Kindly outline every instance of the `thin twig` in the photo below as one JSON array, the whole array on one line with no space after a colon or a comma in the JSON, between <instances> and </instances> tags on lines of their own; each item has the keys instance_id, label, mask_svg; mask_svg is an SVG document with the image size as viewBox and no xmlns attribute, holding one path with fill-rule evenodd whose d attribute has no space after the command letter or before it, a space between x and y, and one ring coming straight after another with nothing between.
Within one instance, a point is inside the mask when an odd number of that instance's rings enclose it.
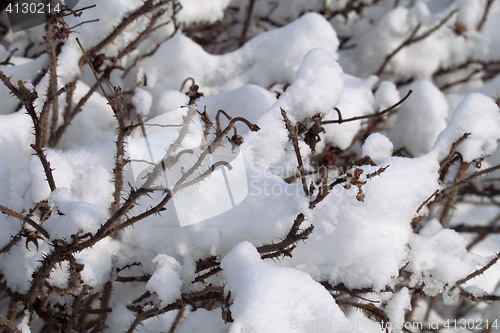
<instances>
[{"instance_id":1,"label":"thin twig","mask_svg":"<svg viewBox=\"0 0 500 333\"><path fill-rule=\"evenodd\" d=\"M169 331L169 333L174 333L176 329L180 323L185 311L186 307L184 306L185 307L181 307L178 312L174 321L173 322Z\"/></svg>"},{"instance_id":2,"label":"thin twig","mask_svg":"<svg viewBox=\"0 0 500 333\"><path fill-rule=\"evenodd\" d=\"M384 115L390 113L399 106L411 95L413 91L409 90L405 97L390 107L378 113L360 116L356 116L351 118L343 119L340 116L338 120L331 120L323 121L322 120L321 125L338 123L337 124L364 119L383 116Z\"/></svg>"},{"instance_id":3,"label":"thin twig","mask_svg":"<svg viewBox=\"0 0 500 333\"><path fill-rule=\"evenodd\" d=\"M284 120L287 129L289 133L289 138L292 143L295 153L298 164L298 169L301 179L303 190L306 196L309 195L309 189L308 191L305 175L305 171L298 143L297 132L297 128L292 126L292 125L286 114L285 110L281 108L281 114Z\"/></svg>"},{"instance_id":4,"label":"thin twig","mask_svg":"<svg viewBox=\"0 0 500 333\"><path fill-rule=\"evenodd\" d=\"M379 76L382 74L385 68L391 59L403 48L420 41L426 38L431 34L443 26L457 11L456 9L448 14L445 18L434 27L429 30L416 38L416 35L421 26L420 22L412 32L409 37L402 42L397 48L385 57L384 61L375 74Z\"/></svg>"},{"instance_id":5,"label":"thin twig","mask_svg":"<svg viewBox=\"0 0 500 333\"><path fill-rule=\"evenodd\" d=\"M12 239L1 249L0 250L0 254L3 253L8 253L13 246L17 245L22 238L22 237L19 233L12 237Z\"/></svg>"},{"instance_id":6,"label":"thin twig","mask_svg":"<svg viewBox=\"0 0 500 333\"><path fill-rule=\"evenodd\" d=\"M105 38L99 43L93 47L88 51L88 56L93 57L98 52L106 46L114 42L114 41L130 24L134 22L140 17L147 14L160 7L172 1L173 0L161 0L155 4L153 0L146 0L142 6L138 8L128 16L121 21L119 25L115 27L113 31ZM84 57L81 57L79 64L81 68L83 64Z\"/></svg>"},{"instance_id":7,"label":"thin twig","mask_svg":"<svg viewBox=\"0 0 500 333\"><path fill-rule=\"evenodd\" d=\"M312 225L300 232L299 229L300 226L305 219L305 216L301 213L297 215L297 216L289 232L284 240L278 243L273 244L263 245L257 248L258 253L261 254L261 259L273 258L278 257L282 255L287 255L291 257L290 251L295 247L294 244L301 240L305 240L313 232L314 226Z\"/></svg>"},{"instance_id":8,"label":"thin twig","mask_svg":"<svg viewBox=\"0 0 500 333\"><path fill-rule=\"evenodd\" d=\"M492 4L495 0L487 0L483 14L481 19L476 28L479 31L481 31L486 21L490 8Z\"/></svg>"},{"instance_id":9,"label":"thin twig","mask_svg":"<svg viewBox=\"0 0 500 333\"><path fill-rule=\"evenodd\" d=\"M23 333L22 331L18 329L16 325L11 321L7 319L0 316L0 325L6 327L7 327L11 330L16 333Z\"/></svg>"},{"instance_id":10,"label":"thin twig","mask_svg":"<svg viewBox=\"0 0 500 333\"><path fill-rule=\"evenodd\" d=\"M109 105L112 106L113 104L111 100L107 94L104 88L101 83L101 81L98 75L89 58L85 50L81 44L78 38L76 38L76 40L78 44L84 55L84 59L86 60L90 67L93 73L100 88L107 100Z\"/></svg>"},{"instance_id":11,"label":"thin twig","mask_svg":"<svg viewBox=\"0 0 500 333\"><path fill-rule=\"evenodd\" d=\"M245 43L246 39L246 35L251 19L255 0L250 0L247 9L245 20L243 26L242 32L239 41L239 47L240 47Z\"/></svg>"},{"instance_id":12,"label":"thin twig","mask_svg":"<svg viewBox=\"0 0 500 333\"><path fill-rule=\"evenodd\" d=\"M49 235L47 231L40 225L33 220L28 216L25 216L21 214L2 205L0 205L0 211L5 214L16 218L27 223L41 233L45 238L49 239Z\"/></svg>"},{"instance_id":13,"label":"thin twig","mask_svg":"<svg viewBox=\"0 0 500 333\"><path fill-rule=\"evenodd\" d=\"M460 225L455 225L448 228L455 230L457 232L473 233L484 234L488 235L491 234L500 233L500 226L481 226L473 225L473 226L465 224L458 224Z\"/></svg>"},{"instance_id":14,"label":"thin twig","mask_svg":"<svg viewBox=\"0 0 500 333\"><path fill-rule=\"evenodd\" d=\"M500 221L500 214L499 214L489 222L487 226L483 227L482 226L483 230L479 232L479 234L468 244L467 249L468 251L477 244L481 241L489 235L487 234L493 233L500 232L500 228L496 225L496 230L494 229L496 224ZM459 232L458 230L455 231ZM455 226L458 227L460 226Z\"/></svg>"},{"instance_id":15,"label":"thin twig","mask_svg":"<svg viewBox=\"0 0 500 333\"><path fill-rule=\"evenodd\" d=\"M99 315L99 319L98 328L103 332L106 327L106 325L105 325L108 314L111 311L104 311L108 308L111 297L112 289L112 283L113 282L109 281L104 285L102 292L100 303L100 310L102 311Z\"/></svg>"},{"instance_id":16,"label":"thin twig","mask_svg":"<svg viewBox=\"0 0 500 333\"><path fill-rule=\"evenodd\" d=\"M495 171L499 169L500 169L500 164L497 165L480 171L478 171L474 172L474 173L462 181L451 186L443 190L442 193L443 195L446 194L455 188L466 184L475 178Z\"/></svg>"},{"instance_id":17,"label":"thin twig","mask_svg":"<svg viewBox=\"0 0 500 333\"><path fill-rule=\"evenodd\" d=\"M464 290L463 288L459 288L460 290L460 295L474 302L482 301L487 302L496 302L500 301L500 296L494 295L485 294L481 296L477 296Z\"/></svg>"},{"instance_id":18,"label":"thin twig","mask_svg":"<svg viewBox=\"0 0 500 333\"><path fill-rule=\"evenodd\" d=\"M66 328L65 333L71 333L73 328L73 326L79 313L80 307L81 309L83 299L86 295L89 289L89 285L84 285L81 292L79 294L75 299L73 306L72 313L66 325Z\"/></svg>"},{"instance_id":19,"label":"thin twig","mask_svg":"<svg viewBox=\"0 0 500 333\"><path fill-rule=\"evenodd\" d=\"M483 274L486 270L493 266L500 258L500 253L499 253L486 265L483 267L473 272L466 277L462 279L457 281L454 286L449 291L453 291L455 288L476 277Z\"/></svg>"},{"instance_id":20,"label":"thin twig","mask_svg":"<svg viewBox=\"0 0 500 333\"><path fill-rule=\"evenodd\" d=\"M449 169L452 164L452 159L455 154L457 147L466 139L467 139L470 134L471 133L464 133L459 139L452 144L449 154L440 162L440 168L438 172L440 176L439 179L440 181L444 181L446 175Z\"/></svg>"},{"instance_id":21,"label":"thin twig","mask_svg":"<svg viewBox=\"0 0 500 333\"><path fill-rule=\"evenodd\" d=\"M451 209L455 203L459 188L455 188L450 194L444 205L439 221L443 227L447 225ZM467 171L470 165L470 163L464 162L462 162L458 171L455 177L454 183L455 182L456 183L460 182Z\"/></svg>"},{"instance_id":22,"label":"thin twig","mask_svg":"<svg viewBox=\"0 0 500 333\"><path fill-rule=\"evenodd\" d=\"M51 147L56 147L66 130L70 125L73 119L81 112L84 105L92 95L99 87L99 84L97 81L89 90L80 100L75 107L71 113L71 103L68 103L65 111L63 124L58 128L54 137ZM99 82L103 81L106 75L106 72L99 78ZM71 100L67 101L70 102Z\"/></svg>"}]
</instances>

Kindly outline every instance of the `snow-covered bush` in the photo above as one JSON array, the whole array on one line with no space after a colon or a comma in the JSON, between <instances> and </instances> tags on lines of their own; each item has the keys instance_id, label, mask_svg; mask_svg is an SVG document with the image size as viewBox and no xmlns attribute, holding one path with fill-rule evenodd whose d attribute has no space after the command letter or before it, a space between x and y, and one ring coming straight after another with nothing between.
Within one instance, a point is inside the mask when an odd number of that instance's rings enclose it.
<instances>
[{"instance_id":1,"label":"snow-covered bush","mask_svg":"<svg viewBox=\"0 0 500 333\"><path fill-rule=\"evenodd\" d=\"M0 136L0 324L5 332L259 332L411 332L453 330L495 332L500 327L500 250L499 165L500 113L500 0L82 0L72 9L66 7L58 16L47 17L46 24L19 32L5 31L1 39Z\"/></svg>"}]
</instances>

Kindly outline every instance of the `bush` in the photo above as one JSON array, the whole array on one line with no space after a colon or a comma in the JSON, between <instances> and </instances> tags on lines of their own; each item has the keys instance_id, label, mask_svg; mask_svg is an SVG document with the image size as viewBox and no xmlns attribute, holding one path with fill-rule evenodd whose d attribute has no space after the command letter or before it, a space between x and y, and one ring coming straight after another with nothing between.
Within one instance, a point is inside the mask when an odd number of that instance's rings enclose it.
<instances>
[{"instance_id":1,"label":"bush","mask_svg":"<svg viewBox=\"0 0 500 333\"><path fill-rule=\"evenodd\" d=\"M20 32L4 31L1 48L0 167L0 264L1 290L0 323L5 332L203 332L438 331L448 329L498 331L500 323L498 168L500 66L499 1L490 0L458 1L364 0L329 1L211 0L125 0L92 2L85 0L56 14L46 13L46 23Z\"/></svg>"}]
</instances>

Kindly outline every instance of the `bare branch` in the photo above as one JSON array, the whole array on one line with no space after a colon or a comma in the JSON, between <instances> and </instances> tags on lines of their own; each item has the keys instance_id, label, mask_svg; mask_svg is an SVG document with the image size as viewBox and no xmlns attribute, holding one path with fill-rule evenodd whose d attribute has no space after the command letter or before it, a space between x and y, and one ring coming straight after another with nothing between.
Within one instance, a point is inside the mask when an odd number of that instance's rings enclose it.
<instances>
[{"instance_id":1,"label":"bare branch","mask_svg":"<svg viewBox=\"0 0 500 333\"><path fill-rule=\"evenodd\" d=\"M420 23L416 26L408 38L403 41L397 48L385 57L384 61L375 74L379 76L382 74L385 68L391 59L403 48L420 41L426 38L431 34L436 31L444 25L458 10L453 10L442 20L434 27L429 30L416 38L416 35L421 26Z\"/></svg>"},{"instance_id":2,"label":"bare branch","mask_svg":"<svg viewBox=\"0 0 500 333\"><path fill-rule=\"evenodd\" d=\"M27 223L41 233L45 238L49 239L49 235L47 231L40 225L33 220L28 216L25 216L21 214L2 205L0 205L0 211L5 214L16 218Z\"/></svg>"},{"instance_id":3,"label":"bare branch","mask_svg":"<svg viewBox=\"0 0 500 333\"><path fill-rule=\"evenodd\" d=\"M351 117L353 118L342 119L340 116L338 120L334 120L322 121L320 125L337 123L339 124L347 122L376 117L380 117L386 114L390 114L391 113L399 106L411 95L413 91L409 90L405 97L390 107L378 113L361 116Z\"/></svg>"},{"instance_id":4,"label":"bare branch","mask_svg":"<svg viewBox=\"0 0 500 333\"><path fill-rule=\"evenodd\" d=\"M297 127L293 127L291 123L286 114L286 111L281 108L281 113L285 123L287 129L289 133L289 139L292 143L295 153L298 164L298 169L300 176L303 190L306 196L309 195L309 189L308 191L305 175L305 171L300 150L298 143L297 134L298 134Z\"/></svg>"},{"instance_id":5,"label":"bare branch","mask_svg":"<svg viewBox=\"0 0 500 333\"><path fill-rule=\"evenodd\" d=\"M14 332L17 333L22 333L22 331L18 329L16 325L11 321L7 319L0 316L0 325L8 328Z\"/></svg>"},{"instance_id":6,"label":"bare branch","mask_svg":"<svg viewBox=\"0 0 500 333\"><path fill-rule=\"evenodd\" d=\"M482 18L481 19L476 28L479 31L481 31L486 21L491 6L495 0L487 0L487 3L486 3Z\"/></svg>"}]
</instances>

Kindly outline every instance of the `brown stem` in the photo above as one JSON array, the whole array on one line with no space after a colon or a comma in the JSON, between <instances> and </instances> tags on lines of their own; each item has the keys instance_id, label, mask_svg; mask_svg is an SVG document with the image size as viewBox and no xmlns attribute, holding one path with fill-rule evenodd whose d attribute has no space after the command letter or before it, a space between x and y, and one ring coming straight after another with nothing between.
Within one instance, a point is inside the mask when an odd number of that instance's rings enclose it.
<instances>
[{"instance_id":1,"label":"brown stem","mask_svg":"<svg viewBox=\"0 0 500 333\"><path fill-rule=\"evenodd\" d=\"M0 316L0 325L8 328L14 332L15 333L22 333L22 331L18 329L16 325L11 321L7 319Z\"/></svg>"},{"instance_id":2,"label":"brown stem","mask_svg":"<svg viewBox=\"0 0 500 333\"><path fill-rule=\"evenodd\" d=\"M455 154L457 147L471 134L469 133L465 133L456 141L452 144L449 154L440 162L440 168L438 172L440 176L439 179L441 182L444 181L446 175L450 167L453 163L453 159L452 159Z\"/></svg>"},{"instance_id":3,"label":"brown stem","mask_svg":"<svg viewBox=\"0 0 500 333\"><path fill-rule=\"evenodd\" d=\"M46 34L45 39L46 46L49 59L49 83L47 93L50 97L54 96L52 103L52 114L50 130L50 137L54 137L57 127L59 109L58 100L59 95L56 94L58 84L57 69L57 61L56 42L55 29L58 22L54 19L48 19L48 20L45 26L45 30ZM42 128L42 139L41 146L46 147L48 142L47 133L49 113L47 109L46 112L40 113L40 120Z\"/></svg>"},{"instance_id":4,"label":"brown stem","mask_svg":"<svg viewBox=\"0 0 500 333\"><path fill-rule=\"evenodd\" d=\"M239 41L239 47L240 47L245 43L246 39L246 35L251 19L255 0L250 0L250 2L247 8L247 11L243 27L241 35Z\"/></svg>"},{"instance_id":5,"label":"brown stem","mask_svg":"<svg viewBox=\"0 0 500 333\"><path fill-rule=\"evenodd\" d=\"M500 253L499 253L486 265L483 267L473 272L466 277L456 282L454 286L449 290L452 291L457 287L462 284L463 284L472 279L482 274L491 267L496 264L496 263L500 258Z\"/></svg>"},{"instance_id":6,"label":"brown stem","mask_svg":"<svg viewBox=\"0 0 500 333\"><path fill-rule=\"evenodd\" d=\"M445 195L466 184L475 178L495 171L500 169L500 164L480 171L477 171L465 179L450 186L446 188L441 191L437 191L429 198L425 201L428 202L435 195L435 199L427 204L428 208L429 208L444 197ZM419 210L424 206L425 202L419 208Z\"/></svg>"},{"instance_id":7,"label":"brown stem","mask_svg":"<svg viewBox=\"0 0 500 333\"><path fill-rule=\"evenodd\" d=\"M72 112L67 110L64 115L64 121L62 125L58 128L54 136L52 147L56 147L65 132L70 125L72 121L76 116L77 114L81 112L82 108L91 96L97 89L99 87L99 83L97 81L89 90L84 97L82 97ZM104 80L105 74L99 78L99 82L102 82ZM71 104L67 104L67 108L71 108Z\"/></svg>"},{"instance_id":8,"label":"brown stem","mask_svg":"<svg viewBox=\"0 0 500 333\"><path fill-rule=\"evenodd\" d=\"M285 110L281 108L281 114L284 120L287 129L289 133L289 138L292 143L295 153L298 164L298 169L300 176L303 190L306 196L309 195L309 189L308 191L305 175L305 171L298 143L297 134L297 128L292 126L292 125L286 114Z\"/></svg>"},{"instance_id":9,"label":"brown stem","mask_svg":"<svg viewBox=\"0 0 500 333\"><path fill-rule=\"evenodd\" d=\"M482 230L478 232L478 235L468 244L467 249L468 251L489 235L491 233L500 233L500 227L495 225L500 221L500 214L499 214L489 222L487 226L483 227L478 227L482 229ZM460 225L453 228L458 232L460 232L460 231L454 228L460 228ZM464 226L467 227L473 228L473 226ZM468 231L462 230L466 233ZM470 232L476 232L472 230L471 230Z\"/></svg>"},{"instance_id":10,"label":"brown stem","mask_svg":"<svg viewBox=\"0 0 500 333\"><path fill-rule=\"evenodd\" d=\"M490 8L492 4L495 0L487 0L487 3L486 3L482 18L481 19L477 26L477 30L480 31L481 31L486 21Z\"/></svg>"},{"instance_id":11,"label":"brown stem","mask_svg":"<svg viewBox=\"0 0 500 333\"><path fill-rule=\"evenodd\" d=\"M56 189L56 185L52 174L52 170L50 166L50 164L47 160L42 148L36 145L32 144L30 146L34 149L41 162L42 165L47 178L47 181L52 192Z\"/></svg>"},{"instance_id":12,"label":"brown stem","mask_svg":"<svg viewBox=\"0 0 500 333\"><path fill-rule=\"evenodd\" d=\"M173 0L161 0L155 4L153 0L146 0L142 6L133 12L128 16L122 20L118 26L114 28L113 32L111 33L99 43L93 47L88 51L88 54L91 58L95 55L106 46L112 43L129 25L135 21L140 17L172 1ZM79 64L81 68L83 65L84 57L81 57Z\"/></svg>"},{"instance_id":13,"label":"brown stem","mask_svg":"<svg viewBox=\"0 0 500 333\"><path fill-rule=\"evenodd\" d=\"M173 322L169 331L169 333L174 333L176 329L180 323L185 311L186 307L181 307L178 312L174 321Z\"/></svg>"},{"instance_id":14,"label":"brown stem","mask_svg":"<svg viewBox=\"0 0 500 333\"><path fill-rule=\"evenodd\" d=\"M382 74L386 66L393 57L403 48L420 41L426 38L431 34L436 31L444 25L458 10L453 10L442 20L437 25L421 35L416 38L416 35L421 26L420 22L412 32L408 38L404 40L402 44L389 54L385 57L384 61L375 74L379 76Z\"/></svg>"},{"instance_id":15,"label":"brown stem","mask_svg":"<svg viewBox=\"0 0 500 333\"><path fill-rule=\"evenodd\" d=\"M383 115L391 113L395 109L399 106L411 95L413 91L409 90L405 97L390 107L378 113L361 116L351 117L353 118L342 119L340 116L338 120L331 120L323 121L322 120L321 125L337 123L339 124L347 122L353 121L370 118L383 116Z\"/></svg>"},{"instance_id":16,"label":"brown stem","mask_svg":"<svg viewBox=\"0 0 500 333\"><path fill-rule=\"evenodd\" d=\"M440 219L439 219L442 226L444 227L447 225L451 209L455 203L457 194L458 194L459 189L458 187L449 193L448 200L446 200L446 201L441 214ZM455 178L455 183L456 183L460 182L468 169L470 164L466 162L462 162Z\"/></svg>"},{"instance_id":17,"label":"brown stem","mask_svg":"<svg viewBox=\"0 0 500 333\"><path fill-rule=\"evenodd\" d=\"M73 330L73 326L75 322L78 315L80 309L82 305L82 301L84 297L87 293L89 289L89 285L84 285L81 292L79 294L74 301L72 313L66 325L65 333L71 333Z\"/></svg>"},{"instance_id":18,"label":"brown stem","mask_svg":"<svg viewBox=\"0 0 500 333\"><path fill-rule=\"evenodd\" d=\"M25 216L2 205L0 205L0 211L5 214L9 216L12 216L18 219L27 223L41 233L45 238L49 239L49 235L47 231L40 225L33 220L28 216Z\"/></svg>"},{"instance_id":19,"label":"brown stem","mask_svg":"<svg viewBox=\"0 0 500 333\"><path fill-rule=\"evenodd\" d=\"M110 208L111 215L119 209L123 187L123 174L126 163L125 152L125 140L127 131L125 122L123 106L123 98L121 92L121 88L117 87L114 94L112 107L115 117L118 122L118 136L116 142L115 165L113 170L114 184L113 201Z\"/></svg>"}]
</instances>

